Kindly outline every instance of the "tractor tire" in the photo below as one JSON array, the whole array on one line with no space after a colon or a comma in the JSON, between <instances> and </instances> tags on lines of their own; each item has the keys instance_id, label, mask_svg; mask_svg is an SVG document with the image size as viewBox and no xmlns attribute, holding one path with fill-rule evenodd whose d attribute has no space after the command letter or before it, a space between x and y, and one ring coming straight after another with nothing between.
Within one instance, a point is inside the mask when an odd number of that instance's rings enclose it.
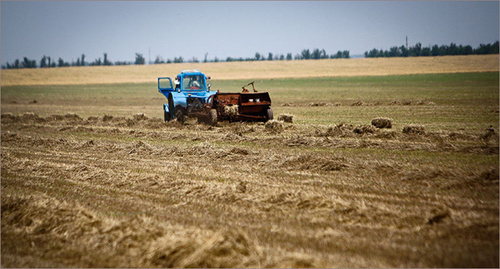
<instances>
[{"instance_id":1,"label":"tractor tire","mask_svg":"<svg viewBox=\"0 0 500 269\"><path fill-rule=\"evenodd\" d=\"M166 122L170 121L171 117L170 118L170 113L166 112L165 109L165 104L163 107L164 119L165 123Z\"/></svg>"},{"instance_id":2,"label":"tractor tire","mask_svg":"<svg viewBox=\"0 0 500 269\"><path fill-rule=\"evenodd\" d=\"M266 121L272 120L274 119L273 112L272 108L268 108L267 110L266 117Z\"/></svg>"},{"instance_id":3,"label":"tractor tire","mask_svg":"<svg viewBox=\"0 0 500 269\"><path fill-rule=\"evenodd\" d=\"M179 123L183 124L185 120L186 112L184 108L180 106L177 106L175 110L175 117Z\"/></svg>"},{"instance_id":4,"label":"tractor tire","mask_svg":"<svg viewBox=\"0 0 500 269\"><path fill-rule=\"evenodd\" d=\"M173 98L171 95L169 95L168 100L169 111L168 116L169 119L167 120L169 121L175 118L175 112Z\"/></svg>"},{"instance_id":5,"label":"tractor tire","mask_svg":"<svg viewBox=\"0 0 500 269\"><path fill-rule=\"evenodd\" d=\"M211 109L209 113L209 117L208 121L209 125L214 126L216 125L218 120L217 111L216 109Z\"/></svg>"}]
</instances>

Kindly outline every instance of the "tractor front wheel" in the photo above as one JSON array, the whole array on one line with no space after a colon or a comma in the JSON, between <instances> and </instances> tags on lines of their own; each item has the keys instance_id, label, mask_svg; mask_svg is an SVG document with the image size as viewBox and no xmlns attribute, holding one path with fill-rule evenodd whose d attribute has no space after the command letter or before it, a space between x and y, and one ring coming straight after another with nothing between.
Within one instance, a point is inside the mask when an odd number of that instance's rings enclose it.
<instances>
[{"instance_id":1,"label":"tractor front wheel","mask_svg":"<svg viewBox=\"0 0 500 269\"><path fill-rule=\"evenodd\" d=\"M174 104L172 95L169 95L168 99L168 103L169 111L166 116L168 118L168 122L169 121L175 118Z\"/></svg>"},{"instance_id":2,"label":"tractor front wheel","mask_svg":"<svg viewBox=\"0 0 500 269\"><path fill-rule=\"evenodd\" d=\"M163 109L164 117L164 121L166 122L170 121L171 117L170 119L170 113L165 110L166 105L164 103Z\"/></svg>"},{"instance_id":3,"label":"tractor front wheel","mask_svg":"<svg viewBox=\"0 0 500 269\"><path fill-rule=\"evenodd\" d=\"M187 114L184 108L180 106L177 106L175 110L175 116L178 122L179 122L183 124L185 120L185 117Z\"/></svg>"}]
</instances>

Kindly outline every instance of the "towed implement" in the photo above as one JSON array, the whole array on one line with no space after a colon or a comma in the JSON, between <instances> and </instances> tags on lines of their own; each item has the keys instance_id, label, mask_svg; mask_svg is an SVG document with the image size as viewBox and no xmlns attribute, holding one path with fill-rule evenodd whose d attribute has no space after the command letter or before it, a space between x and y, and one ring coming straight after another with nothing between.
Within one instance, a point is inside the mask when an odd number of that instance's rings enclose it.
<instances>
[{"instance_id":1,"label":"towed implement","mask_svg":"<svg viewBox=\"0 0 500 269\"><path fill-rule=\"evenodd\" d=\"M162 77L158 78L158 91L164 95L167 99L168 103L163 105L164 120L168 121L176 119L182 123L186 117L196 117L199 121L214 125L219 121L225 120L232 121L267 121L273 119L273 112L271 106L271 100L268 92L259 92L255 90L254 81L242 87L243 91L239 93L222 93L218 91L210 91L210 85L206 82L211 78L197 70L183 70L175 79L173 84L170 77ZM252 84L252 92L245 88Z\"/></svg>"}]
</instances>

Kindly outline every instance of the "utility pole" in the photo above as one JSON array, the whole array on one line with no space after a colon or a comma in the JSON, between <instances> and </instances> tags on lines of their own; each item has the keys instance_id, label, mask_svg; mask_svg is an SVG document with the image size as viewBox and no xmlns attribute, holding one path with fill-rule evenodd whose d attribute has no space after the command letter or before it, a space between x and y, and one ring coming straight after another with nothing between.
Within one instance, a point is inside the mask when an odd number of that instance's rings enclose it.
<instances>
[{"instance_id":1,"label":"utility pole","mask_svg":"<svg viewBox=\"0 0 500 269\"><path fill-rule=\"evenodd\" d=\"M150 58L151 51L149 46L148 53L148 65L151 64L151 56Z\"/></svg>"},{"instance_id":2,"label":"utility pole","mask_svg":"<svg viewBox=\"0 0 500 269\"><path fill-rule=\"evenodd\" d=\"M406 36L406 48L408 51L408 36Z\"/></svg>"}]
</instances>

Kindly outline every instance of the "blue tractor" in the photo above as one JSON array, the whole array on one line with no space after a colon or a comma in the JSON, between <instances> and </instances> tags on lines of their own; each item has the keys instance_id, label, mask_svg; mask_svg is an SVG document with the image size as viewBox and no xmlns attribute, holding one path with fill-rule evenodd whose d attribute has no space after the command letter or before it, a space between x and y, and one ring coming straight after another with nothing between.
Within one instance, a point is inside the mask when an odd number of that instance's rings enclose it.
<instances>
[{"instance_id":1,"label":"blue tractor","mask_svg":"<svg viewBox=\"0 0 500 269\"><path fill-rule=\"evenodd\" d=\"M207 102L218 91L210 91L210 85L206 82L211 78L197 70L184 70L179 74L178 74L173 83L170 77L158 77L158 91L162 93L167 99L168 103L163 105L164 117L165 122L175 119L183 123L185 116L196 116L200 119L208 120L211 124L215 124L217 121L217 112L206 106Z\"/></svg>"},{"instance_id":2,"label":"blue tractor","mask_svg":"<svg viewBox=\"0 0 500 269\"><path fill-rule=\"evenodd\" d=\"M210 90L209 77L197 70L183 70L175 79L173 84L170 77L158 77L158 91L164 95L167 99L168 103L163 105L164 118L165 122L176 119L182 123L186 116L197 117L199 122L205 122L212 125L216 124L218 120L241 121L265 121L273 119L273 113L271 107L271 101L268 92L259 92L255 90L254 81L242 87L243 91L239 93L222 93ZM252 92L244 87L252 85Z\"/></svg>"}]
</instances>

